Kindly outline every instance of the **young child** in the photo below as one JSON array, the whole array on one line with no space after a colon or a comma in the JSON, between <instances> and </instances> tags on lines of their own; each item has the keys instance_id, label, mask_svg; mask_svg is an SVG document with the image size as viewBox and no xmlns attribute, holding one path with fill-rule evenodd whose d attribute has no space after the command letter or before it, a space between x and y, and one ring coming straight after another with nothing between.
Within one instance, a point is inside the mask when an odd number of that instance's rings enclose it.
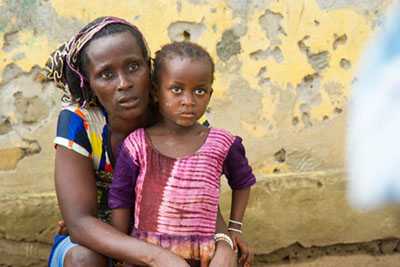
<instances>
[{"instance_id":1,"label":"young child","mask_svg":"<svg viewBox=\"0 0 400 267\"><path fill-rule=\"evenodd\" d=\"M149 128L136 130L127 137L121 147L109 193L109 205L112 210L112 222L115 227L123 232L128 233L129 223L132 218L134 222L130 235L168 249L186 259L191 266L207 266L213 255L216 241L223 240L231 244L241 232L242 221L247 204L251 187L256 181L246 158L241 138L221 129L205 127L197 122L205 112L213 91L212 87L214 72L214 64L209 54L198 45L188 42L177 42L163 46L156 54L153 77L154 83L154 95L161 117L158 123ZM231 238L223 234L215 235L220 186L220 177L224 173L233 192L229 233ZM134 218L129 215L133 208Z\"/></svg>"}]
</instances>

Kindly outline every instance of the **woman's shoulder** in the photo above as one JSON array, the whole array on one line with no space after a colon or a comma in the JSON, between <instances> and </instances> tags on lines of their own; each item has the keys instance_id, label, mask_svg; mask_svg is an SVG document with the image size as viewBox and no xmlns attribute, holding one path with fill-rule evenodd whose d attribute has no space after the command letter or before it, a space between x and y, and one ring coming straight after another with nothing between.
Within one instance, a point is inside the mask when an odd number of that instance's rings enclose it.
<instances>
[{"instance_id":1,"label":"woman's shoulder","mask_svg":"<svg viewBox=\"0 0 400 267\"><path fill-rule=\"evenodd\" d=\"M103 152L103 135L106 125L106 119L105 114L102 113L101 109L93 107L87 108L83 108L77 105L67 105L62 108L58 118L56 136L54 142L57 145L61 145L77 152L85 156L91 156L95 162L95 166L99 166Z\"/></svg>"},{"instance_id":2,"label":"woman's shoulder","mask_svg":"<svg viewBox=\"0 0 400 267\"><path fill-rule=\"evenodd\" d=\"M76 104L72 104L62 107L62 108L60 112L60 116L67 116L73 114L78 117L82 120L84 121L102 123L106 124L106 115L104 111L99 107L95 106L91 107L82 107Z\"/></svg>"}]
</instances>

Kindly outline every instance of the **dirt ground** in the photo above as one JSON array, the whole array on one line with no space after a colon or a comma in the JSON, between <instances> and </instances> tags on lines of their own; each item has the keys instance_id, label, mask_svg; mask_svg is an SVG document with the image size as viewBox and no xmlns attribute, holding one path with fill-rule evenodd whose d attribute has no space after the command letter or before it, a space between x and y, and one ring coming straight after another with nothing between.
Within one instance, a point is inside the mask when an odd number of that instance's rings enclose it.
<instances>
[{"instance_id":1,"label":"dirt ground","mask_svg":"<svg viewBox=\"0 0 400 267\"><path fill-rule=\"evenodd\" d=\"M274 264L264 264L260 263L253 265L256 267L320 267L382 267L400 267L400 254L395 254L391 255L376 256L366 255L359 255L337 256L327 256L320 258L307 262L290 263Z\"/></svg>"}]
</instances>

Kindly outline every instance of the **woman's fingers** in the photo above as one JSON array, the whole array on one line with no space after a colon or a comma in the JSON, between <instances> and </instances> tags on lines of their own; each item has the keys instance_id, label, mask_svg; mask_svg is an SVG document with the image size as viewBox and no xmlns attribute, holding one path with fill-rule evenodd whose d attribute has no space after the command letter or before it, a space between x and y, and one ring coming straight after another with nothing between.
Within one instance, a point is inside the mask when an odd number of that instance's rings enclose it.
<instances>
[{"instance_id":1,"label":"woman's fingers","mask_svg":"<svg viewBox=\"0 0 400 267\"><path fill-rule=\"evenodd\" d=\"M61 221L58 221L58 234L62 235L66 235L68 234L68 230L66 226L64 221L63 220L59 220Z\"/></svg>"}]
</instances>

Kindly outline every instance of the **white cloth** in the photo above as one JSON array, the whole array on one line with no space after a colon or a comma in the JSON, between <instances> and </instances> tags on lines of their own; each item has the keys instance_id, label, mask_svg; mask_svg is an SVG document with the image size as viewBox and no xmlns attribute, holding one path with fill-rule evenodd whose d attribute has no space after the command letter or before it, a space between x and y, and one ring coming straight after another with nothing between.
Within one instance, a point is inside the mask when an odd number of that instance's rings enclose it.
<instances>
[{"instance_id":1,"label":"white cloth","mask_svg":"<svg viewBox=\"0 0 400 267\"><path fill-rule=\"evenodd\" d=\"M348 194L351 205L357 208L366 209L375 208L387 203L400 203L400 6L398 1L393 7L382 28L379 29L377 34L366 50L360 62L360 68L357 76L358 80L352 90L352 95L349 105L348 136L347 143L347 163L349 174Z\"/></svg>"}]
</instances>

